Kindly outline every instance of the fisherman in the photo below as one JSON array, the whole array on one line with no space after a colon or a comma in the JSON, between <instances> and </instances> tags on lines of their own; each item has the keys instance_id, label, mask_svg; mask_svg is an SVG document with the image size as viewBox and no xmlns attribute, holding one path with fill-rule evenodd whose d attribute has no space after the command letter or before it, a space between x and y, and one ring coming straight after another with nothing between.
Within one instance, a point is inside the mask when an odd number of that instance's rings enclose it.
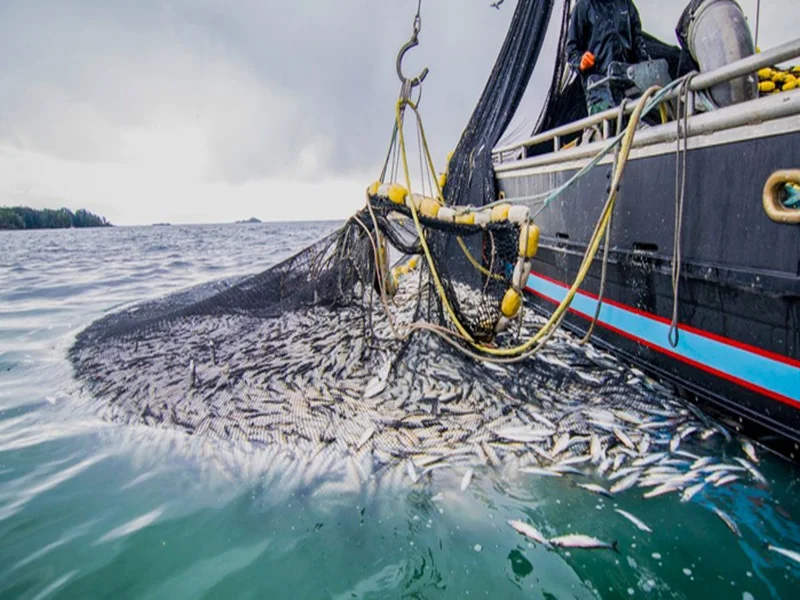
<instances>
[{"instance_id":1,"label":"fisherman","mask_svg":"<svg viewBox=\"0 0 800 600\"><path fill-rule=\"evenodd\" d=\"M623 90L612 84L602 84L590 90L590 85L607 77L608 66L614 61L629 64L650 60L643 38L640 16L632 0L578 0L571 16L566 47L568 63L581 77L586 95L588 113L592 115L618 105L623 97Z\"/></svg>"}]
</instances>

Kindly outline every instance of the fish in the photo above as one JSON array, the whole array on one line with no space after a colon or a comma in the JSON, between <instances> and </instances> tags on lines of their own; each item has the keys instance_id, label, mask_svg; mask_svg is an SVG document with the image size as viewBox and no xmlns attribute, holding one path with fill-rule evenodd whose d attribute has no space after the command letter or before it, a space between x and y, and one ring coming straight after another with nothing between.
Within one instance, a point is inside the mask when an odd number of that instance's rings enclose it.
<instances>
[{"instance_id":1,"label":"fish","mask_svg":"<svg viewBox=\"0 0 800 600\"><path fill-rule=\"evenodd\" d=\"M418 475L414 464L412 460L407 460L407 471L409 476L413 483L417 483L419 479L419 475Z\"/></svg>"},{"instance_id":2,"label":"fish","mask_svg":"<svg viewBox=\"0 0 800 600\"><path fill-rule=\"evenodd\" d=\"M630 437L618 428L614 428L613 432L616 437L628 448L632 450L636 450L636 447L630 438Z\"/></svg>"},{"instance_id":3,"label":"fish","mask_svg":"<svg viewBox=\"0 0 800 600\"><path fill-rule=\"evenodd\" d=\"M547 469L536 467L524 467L519 470L523 473L534 475L554 477L561 477L563 473Z\"/></svg>"},{"instance_id":4,"label":"fish","mask_svg":"<svg viewBox=\"0 0 800 600\"><path fill-rule=\"evenodd\" d=\"M644 498L648 499L656 497L677 491L681 486L681 482L672 481L668 481L664 483L644 494L643 495Z\"/></svg>"},{"instance_id":5,"label":"fish","mask_svg":"<svg viewBox=\"0 0 800 600\"><path fill-rule=\"evenodd\" d=\"M580 534L571 534L553 538L549 540L552 545L563 548L598 549L611 549L618 552L617 541L610 543L605 542L593 537Z\"/></svg>"},{"instance_id":6,"label":"fish","mask_svg":"<svg viewBox=\"0 0 800 600\"><path fill-rule=\"evenodd\" d=\"M577 486L584 489L604 496L611 497L612 495L610 492L601 486L596 484L589 483L587 484L576 484Z\"/></svg>"},{"instance_id":7,"label":"fish","mask_svg":"<svg viewBox=\"0 0 800 600\"><path fill-rule=\"evenodd\" d=\"M663 458L664 458L668 455L662 451L658 453L655 453L636 459L631 463L633 467L646 466L659 462Z\"/></svg>"},{"instance_id":8,"label":"fish","mask_svg":"<svg viewBox=\"0 0 800 600\"><path fill-rule=\"evenodd\" d=\"M641 439L637 447L639 454L643 456L647 454L651 442L649 434L645 433Z\"/></svg>"},{"instance_id":9,"label":"fish","mask_svg":"<svg viewBox=\"0 0 800 600\"><path fill-rule=\"evenodd\" d=\"M570 437L568 433L564 433L558 437L555 442L551 452L552 456L556 456L565 450L568 446L570 442Z\"/></svg>"},{"instance_id":10,"label":"fish","mask_svg":"<svg viewBox=\"0 0 800 600\"><path fill-rule=\"evenodd\" d=\"M764 485L768 485L768 481L760 471L753 465L744 459L738 457L733 458L738 462L752 475L755 480Z\"/></svg>"},{"instance_id":11,"label":"fish","mask_svg":"<svg viewBox=\"0 0 800 600\"><path fill-rule=\"evenodd\" d=\"M696 470L706 466L710 464L714 461L714 457L704 457L699 459L692 463L690 467L692 470Z\"/></svg>"},{"instance_id":12,"label":"fish","mask_svg":"<svg viewBox=\"0 0 800 600\"><path fill-rule=\"evenodd\" d=\"M518 520L509 520L508 523L515 531L524 535L534 541L547 547L551 547L551 543L533 526Z\"/></svg>"},{"instance_id":13,"label":"fish","mask_svg":"<svg viewBox=\"0 0 800 600\"><path fill-rule=\"evenodd\" d=\"M719 487L730 484L739 479L738 475L733 475L731 474L721 478L714 483L714 487Z\"/></svg>"},{"instance_id":14,"label":"fish","mask_svg":"<svg viewBox=\"0 0 800 600\"><path fill-rule=\"evenodd\" d=\"M601 444L600 439L597 435L593 433L591 437L590 448L590 453L592 462L595 463L601 462L603 459L603 449Z\"/></svg>"},{"instance_id":15,"label":"fish","mask_svg":"<svg viewBox=\"0 0 800 600\"><path fill-rule=\"evenodd\" d=\"M733 521L731 517L717 508L713 506L713 510L715 513L736 536L741 537L741 533L737 524Z\"/></svg>"},{"instance_id":16,"label":"fish","mask_svg":"<svg viewBox=\"0 0 800 600\"><path fill-rule=\"evenodd\" d=\"M682 494L681 498L681 502L684 503L688 502L706 485L706 481L704 481L686 488Z\"/></svg>"},{"instance_id":17,"label":"fish","mask_svg":"<svg viewBox=\"0 0 800 600\"><path fill-rule=\"evenodd\" d=\"M671 439L669 445L670 452L674 453L680 445L682 438L680 434L675 434Z\"/></svg>"},{"instance_id":18,"label":"fish","mask_svg":"<svg viewBox=\"0 0 800 600\"><path fill-rule=\"evenodd\" d=\"M637 471L625 477L613 485L610 489L610 493L615 494L626 490L632 487L636 483L640 476L640 472Z\"/></svg>"},{"instance_id":19,"label":"fish","mask_svg":"<svg viewBox=\"0 0 800 600\"><path fill-rule=\"evenodd\" d=\"M742 439L741 442L742 447L745 453L752 462L758 464L759 462L754 445L748 440Z\"/></svg>"},{"instance_id":20,"label":"fish","mask_svg":"<svg viewBox=\"0 0 800 600\"><path fill-rule=\"evenodd\" d=\"M800 563L800 552L795 551L775 546L771 544L767 544L767 549L782 555L796 562Z\"/></svg>"},{"instance_id":21,"label":"fish","mask_svg":"<svg viewBox=\"0 0 800 600\"><path fill-rule=\"evenodd\" d=\"M472 480L474 474L474 470L470 467L465 473L462 479L460 484L460 488L462 492L466 491L470 484Z\"/></svg>"},{"instance_id":22,"label":"fish","mask_svg":"<svg viewBox=\"0 0 800 600\"><path fill-rule=\"evenodd\" d=\"M584 475L583 472L570 465L560 464L551 465L551 469L559 473L564 473L578 475Z\"/></svg>"},{"instance_id":23,"label":"fish","mask_svg":"<svg viewBox=\"0 0 800 600\"><path fill-rule=\"evenodd\" d=\"M726 514L719 509L715 507L713 507L714 512L730 530L734 533L739 537L742 537L742 533L739 529L739 526Z\"/></svg>"},{"instance_id":24,"label":"fish","mask_svg":"<svg viewBox=\"0 0 800 600\"><path fill-rule=\"evenodd\" d=\"M652 534L652 530L643 522L639 519L633 515L621 509L615 509L615 511L633 523L639 530L647 532Z\"/></svg>"}]
</instances>

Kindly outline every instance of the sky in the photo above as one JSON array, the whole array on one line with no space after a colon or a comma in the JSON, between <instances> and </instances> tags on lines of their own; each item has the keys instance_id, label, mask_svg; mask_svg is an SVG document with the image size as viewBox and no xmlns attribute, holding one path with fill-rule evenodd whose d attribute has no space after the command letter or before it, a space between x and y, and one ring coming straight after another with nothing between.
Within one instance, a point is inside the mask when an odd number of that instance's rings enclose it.
<instances>
[{"instance_id":1,"label":"sky","mask_svg":"<svg viewBox=\"0 0 800 600\"><path fill-rule=\"evenodd\" d=\"M304 220L346 218L363 205L365 187L378 176L388 144L399 86L394 63L398 48L409 38L417 0L136 0L3 0L0 4L0 52L4 58L0 89L0 205L85 208L119 224L226 222L255 216L263 220ZM455 145L482 90L504 38L516 1L506 0L497 11L488 0L423 0L421 44L407 55L407 73L430 67L420 107L437 167ZM763 0L760 45L765 49L792 38L794 0ZM671 43L684 1L638 0L645 29ZM549 82L554 42L545 47L533 80L545 92ZM742 0L741 6L753 22L757 0Z\"/></svg>"}]
</instances>

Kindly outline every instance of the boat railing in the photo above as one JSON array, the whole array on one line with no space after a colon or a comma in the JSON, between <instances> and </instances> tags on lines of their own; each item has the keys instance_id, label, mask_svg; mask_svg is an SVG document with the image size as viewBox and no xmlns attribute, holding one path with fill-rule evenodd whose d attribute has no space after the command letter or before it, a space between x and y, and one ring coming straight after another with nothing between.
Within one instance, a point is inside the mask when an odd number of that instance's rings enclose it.
<instances>
[{"instance_id":1,"label":"boat railing","mask_svg":"<svg viewBox=\"0 0 800 600\"><path fill-rule=\"evenodd\" d=\"M800 57L800 38L774 48L748 57L714 70L696 75L690 82L688 109L691 117L695 106L695 95L712 87L748 75L754 76L759 69L795 59ZM492 153L493 161L501 163L506 159L517 160L523 149L552 141L554 153L561 150L561 138L600 125L603 139L607 139L615 133L610 124L620 118L621 113L626 116L632 113L636 103L629 102L620 108L613 108L539 134L513 144L495 148ZM677 97L679 91L675 90L663 98L663 102L668 102Z\"/></svg>"}]
</instances>

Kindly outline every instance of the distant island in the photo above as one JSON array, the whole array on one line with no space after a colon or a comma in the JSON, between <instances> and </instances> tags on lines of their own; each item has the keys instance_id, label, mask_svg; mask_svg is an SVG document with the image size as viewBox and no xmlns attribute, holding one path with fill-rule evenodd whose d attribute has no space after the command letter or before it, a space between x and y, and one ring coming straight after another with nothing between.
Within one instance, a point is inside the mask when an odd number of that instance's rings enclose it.
<instances>
[{"instance_id":1,"label":"distant island","mask_svg":"<svg viewBox=\"0 0 800 600\"><path fill-rule=\"evenodd\" d=\"M65 208L55 210L49 209L38 209L19 206L15 207L0 207L0 230L48 229L65 228L109 227L113 225L104 218L83 209L74 212Z\"/></svg>"},{"instance_id":2,"label":"distant island","mask_svg":"<svg viewBox=\"0 0 800 600\"><path fill-rule=\"evenodd\" d=\"M255 217L251 217L250 219L237 221L236 220L235 224L246 224L250 223L254 224L258 224L262 223L262 221Z\"/></svg>"}]
</instances>

